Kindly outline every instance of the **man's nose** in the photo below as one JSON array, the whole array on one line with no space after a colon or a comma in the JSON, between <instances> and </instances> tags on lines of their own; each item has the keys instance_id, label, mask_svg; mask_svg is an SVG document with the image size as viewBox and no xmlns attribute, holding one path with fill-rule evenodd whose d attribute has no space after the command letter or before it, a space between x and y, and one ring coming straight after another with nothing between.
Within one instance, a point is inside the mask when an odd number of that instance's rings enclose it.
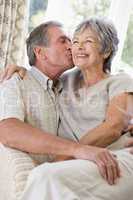
<instances>
[{"instance_id":1,"label":"man's nose","mask_svg":"<svg viewBox=\"0 0 133 200\"><path fill-rule=\"evenodd\" d=\"M70 41L68 41L67 44L67 49L70 49L71 51L72 46L72 42Z\"/></svg>"}]
</instances>

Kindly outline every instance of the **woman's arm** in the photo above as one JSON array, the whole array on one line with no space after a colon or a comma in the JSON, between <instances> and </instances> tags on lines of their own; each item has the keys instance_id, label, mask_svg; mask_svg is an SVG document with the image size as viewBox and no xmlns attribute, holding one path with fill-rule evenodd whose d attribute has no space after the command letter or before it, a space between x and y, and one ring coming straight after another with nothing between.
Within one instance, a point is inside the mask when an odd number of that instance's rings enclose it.
<instances>
[{"instance_id":1,"label":"woman's arm","mask_svg":"<svg viewBox=\"0 0 133 200\"><path fill-rule=\"evenodd\" d=\"M123 130L126 128L129 120L128 116L123 112L121 111L124 110L126 111L128 106L128 102L129 94L127 93L123 93L118 96L113 97L111 101L109 103L106 114L106 118L104 122L100 125L93 129L87 133L81 138L80 143L84 144L100 146L101 147L105 147L117 140L121 135Z\"/></svg>"},{"instance_id":2,"label":"woman's arm","mask_svg":"<svg viewBox=\"0 0 133 200\"><path fill-rule=\"evenodd\" d=\"M121 135L122 131L126 128L127 128L128 120L128 108L129 110L132 102L131 103L131 99L129 103L130 94L124 93L120 95L113 98L110 102L108 106L106 115L106 119L102 124L98 126L94 129L90 131L83 136L79 142L80 143L84 144L100 146L101 147L105 147L113 142L118 139ZM56 159L56 161L66 160L71 158L63 156L57 156ZM132 146L133 144L133 139L132 141ZM130 102L130 106L129 104Z\"/></svg>"}]
</instances>

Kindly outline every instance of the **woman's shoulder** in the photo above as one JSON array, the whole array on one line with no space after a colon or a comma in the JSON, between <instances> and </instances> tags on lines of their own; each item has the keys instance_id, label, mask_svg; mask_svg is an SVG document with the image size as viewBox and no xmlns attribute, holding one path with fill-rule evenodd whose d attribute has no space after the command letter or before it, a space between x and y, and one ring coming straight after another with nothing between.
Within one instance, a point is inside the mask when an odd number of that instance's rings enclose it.
<instances>
[{"instance_id":1,"label":"woman's shoulder","mask_svg":"<svg viewBox=\"0 0 133 200\"><path fill-rule=\"evenodd\" d=\"M123 73L117 73L119 74L111 75L108 82L108 90L111 98L112 97L118 95L125 92L130 93L132 93L133 91L133 79L129 74Z\"/></svg>"},{"instance_id":2,"label":"woman's shoulder","mask_svg":"<svg viewBox=\"0 0 133 200\"><path fill-rule=\"evenodd\" d=\"M118 80L129 79L133 80L133 75L130 75L124 72L120 72L118 73L110 76L113 77L111 78Z\"/></svg>"},{"instance_id":3,"label":"woman's shoulder","mask_svg":"<svg viewBox=\"0 0 133 200\"><path fill-rule=\"evenodd\" d=\"M124 85L122 84L126 85L129 84L133 84L133 76L130 75L126 73L122 72L120 73L118 73L114 75L111 75L108 79L109 84L121 84Z\"/></svg>"}]
</instances>

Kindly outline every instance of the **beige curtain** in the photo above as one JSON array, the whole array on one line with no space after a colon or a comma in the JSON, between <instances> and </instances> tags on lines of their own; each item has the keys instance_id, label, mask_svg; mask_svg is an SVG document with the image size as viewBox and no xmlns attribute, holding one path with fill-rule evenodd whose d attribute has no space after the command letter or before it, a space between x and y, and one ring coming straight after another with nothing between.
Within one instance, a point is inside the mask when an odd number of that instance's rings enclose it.
<instances>
[{"instance_id":1,"label":"beige curtain","mask_svg":"<svg viewBox=\"0 0 133 200\"><path fill-rule=\"evenodd\" d=\"M29 0L0 0L0 68L4 68L7 64L11 64L15 63L20 65L24 64L25 46L25 40L27 32L28 10L28 8Z\"/></svg>"}]
</instances>

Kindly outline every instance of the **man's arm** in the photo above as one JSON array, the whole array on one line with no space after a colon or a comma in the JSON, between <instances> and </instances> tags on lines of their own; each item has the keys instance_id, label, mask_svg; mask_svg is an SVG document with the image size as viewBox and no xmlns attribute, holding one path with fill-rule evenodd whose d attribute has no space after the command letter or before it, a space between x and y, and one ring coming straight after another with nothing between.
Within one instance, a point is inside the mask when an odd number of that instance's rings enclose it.
<instances>
[{"instance_id":1,"label":"man's arm","mask_svg":"<svg viewBox=\"0 0 133 200\"><path fill-rule=\"evenodd\" d=\"M120 177L120 171L119 166L114 156L106 149L84 145L55 136L49 133L44 132L25 123L17 119L7 119L0 122L0 142L9 147L15 148L24 151L35 153L59 155L64 155L71 156L74 158L79 159L83 159L92 161L97 164L98 167L101 175L103 176L103 178L107 180L109 184L114 184L117 178Z\"/></svg>"},{"instance_id":2,"label":"man's arm","mask_svg":"<svg viewBox=\"0 0 133 200\"><path fill-rule=\"evenodd\" d=\"M62 139L53 135L49 133L47 133L37 128L31 126L31 125L14 118L9 118L11 119L6 119L1 121L0 124L0 142L9 147L15 148L24 151L39 154L55 154L60 155L60 154L77 157L76 156L76 149L78 149L80 145L77 144L77 143Z\"/></svg>"}]
</instances>

